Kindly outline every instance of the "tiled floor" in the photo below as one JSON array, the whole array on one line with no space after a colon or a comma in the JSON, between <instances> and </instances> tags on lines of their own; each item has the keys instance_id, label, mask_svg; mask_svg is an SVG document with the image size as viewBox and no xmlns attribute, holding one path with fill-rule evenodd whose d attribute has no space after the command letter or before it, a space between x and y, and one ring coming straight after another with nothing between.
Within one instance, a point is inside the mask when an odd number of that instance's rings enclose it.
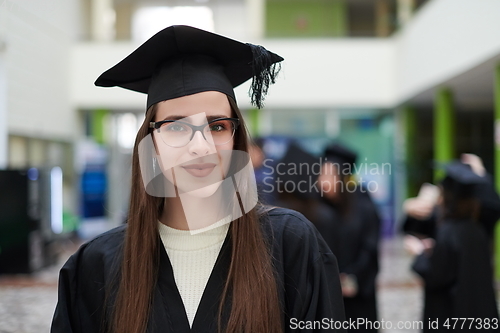
<instances>
[{"instance_id":1,"label":"tiled floor","mask_svg":"<svg viewBox=\"0 0 500 333\"><path fill-rule=\"evenodd\" d=\"M416 325L421 319L422 295L422 289L417 276L411 272L410 267L412 257L403 250L402 238L391 238L383 241L381 245L381 269L378 278L378 299L379 321L385 320L385 329L382 329L378 332L391 333L401 332L410 333L419 332ZM397 329L398 325L402 325L406 329Z\"/></svg>"},{"instance_id":2,"label":"tiled floor","mask_svg":"<svg viewBox=\"0 0 500 333\"><path fill-rule=\"evenodd\" d=\"M31 276L0 277L0 333L32 333L49 332L50 323L57 300L57 285L58 267L49 268ZM418 332L418 329L397 329L396 327L400 322L412 327L412 322L420 320L420 314L422 303L421 297L422 293L418 280L409 270L411 259L402 249L401 239L396 238L383 241L381 248L381 272L379 276L379 292L378 296L379 308L379 317L385 321L387 327L392 324L392 329L379 330L384 333L394 333L398 332L411 333ZM71 251L68 247L66 254Z\"/></svg>"},{"instance_id":3,"label":"tiled floor","mask_svg":"<svg viewBox=\"0 0 500 333\"><path fill-rule=\"evenodd\" d=\"M2 286L0 289L0 333L25 333L48 332L51 322L51 318L57 299L57 289L53 286L29 286L24 287Z\"/></svg>"},{"instance_id":4,"label":"tiled floor","mask_svg":"<svg viewBox=\"0 0 500 333\"><path fill-rule=\"evenodd\" d=\"M60 258L60 262L56 265L42 270L30 275L16 275L14 276L0 275L0 333L34 333L49 332L52 318L57 300L57 288L59 269L67 258L78 248L78 244L67 241L64 245Z\"/></svg>"}]
</instances>

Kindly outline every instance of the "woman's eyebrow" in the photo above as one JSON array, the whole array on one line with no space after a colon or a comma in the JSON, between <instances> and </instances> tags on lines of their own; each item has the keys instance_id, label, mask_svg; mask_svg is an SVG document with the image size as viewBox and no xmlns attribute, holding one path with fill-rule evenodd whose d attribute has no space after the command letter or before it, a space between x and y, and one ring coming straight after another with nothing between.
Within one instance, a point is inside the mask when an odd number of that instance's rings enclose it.
<instances>
[{"instance_id":1,"label":"woman's eyebrow","mask_svg":"<svg viewBox=\"0 0 500 333\"><path fill-rule=\"evenodd\" d=\"M192 122L191 120L191 116L185 117L187 116L175 115L170 115L161 120L182 120L188 122ZM209 115L211 116L207 116L207 122L210 122L216 119L223 118L230 118L226 115Z\"/></svg>"},{"instance_id":2,"label":"woman's eyebrow","mask_svg":"<svg viewBox=\"0 0 500 333\"><path fill-rule=\"evenodd\" d=\"M226 115L210 115L212 116L207 116L207 121L210 122L216 119L225 118L231 118Z\"/></svg>"},{"instance_id":3,"label":"woman's eyebrow","mask_svg":"<svg viewBox=\"0 0 500 333\"><path fill-rule=\"evenodd\" d=\"M185 116L175 115L171 115L169 116L168 116L161 120L179 120L189 118Z\"/></svg>"}]
</instances>

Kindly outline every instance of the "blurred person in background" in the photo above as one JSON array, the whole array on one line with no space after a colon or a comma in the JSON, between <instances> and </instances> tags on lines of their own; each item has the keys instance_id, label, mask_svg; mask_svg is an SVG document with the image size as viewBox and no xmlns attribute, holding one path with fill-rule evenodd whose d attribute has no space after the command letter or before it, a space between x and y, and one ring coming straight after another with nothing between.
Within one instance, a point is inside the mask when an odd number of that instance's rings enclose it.
<instances>
[{"instance_id":1,"label":"blurred person in background","mask_svg":"<svg viewBox=\"0 0 500 333\"><path fill-rule=\"evenodd\" d=\"M435 238L435 232L437 221L439 218L438 202L440 199L440 191L438 187L428 183L422 185L417 197L407 199L403 204L403 211L404 215L402 223L402 231L419 238ZM479 204L479 210L477 218L479 223L484 229L488 237L488 241L492 252L495 226L500 217L500 198L494 187L494 183L490 174L488 174L482 162L481 158L473 154L462 154L460 160L463 163L469 165L472 171L477 175L483 178L484 181L477 185L477 197Z\"/></svg>"},{"instance_id":2,"label":"blurred person in background","mask_svg":"<svg viewBox=\"0 0 500 333\"><path fill-rule=\"evenodd\" d=\"M340 144L335 143L326 147L324 152L322 170L319 179L319 185L322 189L323 196L322 200L323 204L314 222L323 237L338 259L342 290L347 318L356 321L359 317L372 322L377 321L376 288L376 277L379 269L378 254L380 227L380 219L375 206L366 189L362 188L354 179L353 172L357 157L355 152ZM366 325L360 327L356 332L375 332L378 330Z\"/></svg>"},{"instance_id":3,"label":"blurred person in background","mask_svg":"<svg viewBox=\"0 0 500 333\"><path fill-rule=\"evenodd\" d=\"M234 87L252 78L252 102L260 108L268 87L275 79L278 69L274 64L284 59L261 47L232 40L225 37L187 26L172 26L159 32L118 64L101 75L95 83L100 86L119 86L148 94L146 118L138 132L134 148L131 197L127 224L112 230L83 245L66 263L60 272L58 304L53 319L52 332L70 333L111 332L237 332L304 332L343 331L307 326L311 322L327 319L339 322L345 319L336 259L313 225L297 212L285 209L264 207L257 202L247 210L245 199L253 194L233 183L237 174L249 164L249 140L244 121L235 102ZM228 205L230 214L214 220ZM223 197L224 190L231 194L230 198ZM153 178L144 178L153 169ZM218 180L204 184L207 179Z\"/></svg>"},{"instance_id":4,"label":"blurred person in background","mask_svg":"<svg viewBox=\"0 0 500 333\"><path fill-rule=\"evenodd\" d=\"M425 284L425 295L423 317L424 321L423 332L444 331L485 331L498 330L499 326L493 281L492 260L488 237L484 227L478 223L480 208L478 198L479 192L488 180L483 176L478 175L470 165L457 161L446 166L446 175L440 186L441 194L439 200L438 213L440 217L435 229L433 238L420 238L409 235L405 237L405 248L416 257L412 267L421 277Z\"/></svg>"},{"instance_id":5,"label":"blurred person in background","mask_svg":"<svg viewBox=\"0 0 500 333\"><path fill-rule=\"evenodd\" d=\"M295 141L290 142L284 155L276 166L275 170L274 187L275 191L274 194L276 198L275 205L292 209L301 213L308 219L314 223L317 218L319 210L319 190L316 183L319 170L318 158L313 156Z\"/></svg>"}]
</instances>

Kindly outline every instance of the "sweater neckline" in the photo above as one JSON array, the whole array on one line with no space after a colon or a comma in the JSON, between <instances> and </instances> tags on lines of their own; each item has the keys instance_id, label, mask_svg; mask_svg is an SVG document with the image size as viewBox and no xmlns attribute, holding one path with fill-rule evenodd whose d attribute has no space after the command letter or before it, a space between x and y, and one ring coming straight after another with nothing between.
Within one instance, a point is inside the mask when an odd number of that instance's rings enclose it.
<instances>
[{"instance_id":1,"label":"sweater neckline","mask_svg":"<svg viewBox=\"0 0 500 333\"><path fill-rule=\"evenodd\" d=\"M169 250L186 251L195 251L205 249L209 247L222 244L226 237L231 219L232 217L228 216L208 227L196 230L181 230L170 227L158 221L158 228L161 239L165 248Z\"/></svg>"}]
</instances>

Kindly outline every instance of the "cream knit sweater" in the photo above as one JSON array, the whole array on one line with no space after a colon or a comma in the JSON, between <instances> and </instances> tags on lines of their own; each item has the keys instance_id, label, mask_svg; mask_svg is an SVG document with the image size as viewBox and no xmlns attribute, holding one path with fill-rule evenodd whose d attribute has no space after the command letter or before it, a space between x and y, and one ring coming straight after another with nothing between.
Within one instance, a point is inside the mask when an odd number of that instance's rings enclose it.
<instances>
[{"instance_id":1,"label":"cream knit sweater","mask_svg":"<svg viewBox=\"0 0 500 333\"><path fill-rule=\"evenodd\" d=\"M224 219L216 224L221 226L193 234L188 230L182 230L174 229L158 222L159 233L171 263L176 284L182 299L190 326L192 326L196 312L205 288L214 266L230 225Z\"/></svg>"}]
</instances>

